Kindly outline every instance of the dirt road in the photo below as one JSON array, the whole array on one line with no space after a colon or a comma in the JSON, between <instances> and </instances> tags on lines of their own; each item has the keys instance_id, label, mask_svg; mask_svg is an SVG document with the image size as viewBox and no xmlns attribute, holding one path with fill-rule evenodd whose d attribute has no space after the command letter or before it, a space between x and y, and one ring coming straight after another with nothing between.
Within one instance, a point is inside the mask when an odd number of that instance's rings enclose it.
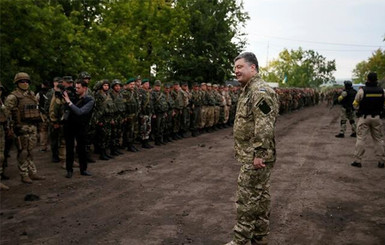
<instances>
[{"instance_id":1,"label":"dirt road","mask_svg":"<svg viewBox=\"0 0 385 245\"><path fill-rule=\"evenodd\" d=\"M235 199L236 183L239 167L233 157L232 129L228 128L216 132L182 140L149 150L142 150L138 153L127 153L109 161L99 161L88 166L93 177L82 177L77 171L71 180L64 178L65 172L59 165L49 162L50 154L37 152L35 159L41 174L48 179L28 185L20 183L14 155L6 172L13 178L4 182L12 188L7 192L1 192L1 244L121 244L136 245L159 244L167 245L192 244L214 245L223 244L231 239L231 231L235 221ZM276 133L278 159L272 174L272 203L270 244L385 244L385 170L378 168L372 149L367 152L361 169L350 167L355 139L348 137L341 139L333 137L339 130L338 108L330 110L323 105L279 116ZM41 200L29 202L24 200L25 194L37 194Z\"/></svg>"}]
</instances>

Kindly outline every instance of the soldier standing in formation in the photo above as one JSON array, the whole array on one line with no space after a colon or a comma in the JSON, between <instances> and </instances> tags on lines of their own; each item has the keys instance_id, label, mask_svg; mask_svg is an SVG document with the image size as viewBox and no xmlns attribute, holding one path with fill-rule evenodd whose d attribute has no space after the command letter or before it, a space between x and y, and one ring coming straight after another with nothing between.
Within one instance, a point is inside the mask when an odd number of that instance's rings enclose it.
<instances>
[{"instance_id":1,"label":"soldier standing in formation","mask_svg":"<svg viewBox=\"0 0 385 245\"><path fill-rule=\"evenodd\" d=\"M354 100L353 105L358 110L357 114L358 118L357 133L357 138L354 155L354 161L351 165L355 167L362 167L361 161L365 151L365 141L369 134L370 134L375 144L376 150L376 154L378 158L378 168L384 168L385 157L384 138L383 139L382 117L384 117L385 110L384 89L378 86L377 74L373 72L368 74L367 79L366 86L359 90Z\"/></svg>"},{"instance_id":2,"label":"soldier standing in formation","mask_svg":"<svg viewBox=\"0 0 385 245\"><path fill-rule=\"evenodd\" d=\"M357 92L356 91L352 86L352 82L350 81L345 81L344 84L345 88L342 92L338 98L338 102L342 105L341 110L340 131L339 135L338 133L335 137L342 138L344 137L346 130L346 125L348 119L351 126L352 132L350 136L352 137L356 137L356 125L355 121L354 114L353 102Z\"/></svg>"},{"instance_id":3,"label":"soldier standing in formation","mask_svg":"<svg viewBox=\"0 0 385 245\"><path fill-rule=\"evenodd\" d=\"M233 240L227 245L242 245L251 241L251 244L267 244L267 236L269 232L270 196L269 190L271 170L276 160L275 141L274 133L276 120L279 110L279 105L278 98L274 90L267 85L260 77L258 63L256 56L253 53L247 52L241 54L235 58L235 73L237 80L242 84L242 91L240 95L234 126L235 157L242 164L238 179L237 202L237 222L234 228L234 235Z\"/></svg>"},{"instance_id":4,"label":"soldier standing in formation","mask_svg":"<svg viewBox=\"0 0 385 245\"><path fill-rule=\"evenodd\" d=\"M113 101L114 106L113 119L113 123L111 129L110 155L111 154L113 156L117 156L123 154L119 149L121 145L120 141L122 137L122 127L124 126L125 122L125 105L123 97L121 93L120 94L121 88L121 81L118 79L114 79L111 84L111 88L109 91L109 93Z\"/></svg>"},{"instance_id":5,"label":"soldier standing in formation","mask_svg":"<svg viewBox=\"0 0 385 245\"><path fill-rule=\"evenodd\" d=\"M191 101L190 99L192 113L191 114L191 122L190 127L191 135L194 137L198 136L198 132L200 127L201 114L202 100L202 92L200 91L198 83L194 82L196 83L193 83L193 89L191 95Z\"/></svg>"},{"instance_id":6,"label":"soldier standing in formation","mask_svg":"<svg viewBox=\"0 0 385 245\"><path fill-rule=\"evenodd\" d=\"M166 119L167 115L168 107L167 99L165 95L161 90L161 81L157 80L156 80L154 84L154 86L151 97L152 97L152 101L154 110L154 125L152 125L152 129L154 130L155 140L155 145L160 146L161 144L165 144L164 138L164 134L166 125Z\"/></svg>"},{"instance_id":7,"label":"soldier standing in formation","mask_svg":"<svg viewBox=\"0 0 385 245\"><path fill-rule=\"evenodd\" d=\"M153 107L148 79L143 79L142 82L142 87L139 91L140 101L139 120L140 126L139 124L140 130L140 137L142 142L142 148L150 149L154 147L149 144L149 138L151 131L151 120L153 113Z\"/></svg>"},{"instance_id":8,"label":"soldier standing in formation","mask_svg":"<svg viewBox=\"0 0 385 245\"><path fill-rule=\"evenodd\" d=\"M164 92L166 99L167 104L166 123L164 136L164 140L168 142L172 142L173 141L172 136L173 138L173 122L175 114L174 108L175 106L174 101L171 94L171 85L169 84L165 84L164 87Z\"/></svg>"},{"instance_id":9,"label":"soldier standing in formation","mask_svg":"<svg viewBox=\"0 0 385 245\"><path fill-rule=\"evenodd\" d=\"M13 131L16 137L17 155L18 165L20 172L22 182L32 184L32 180L44 180L45 178L37 174L37 169L33 161L32 151L37 142L37 124L41 121L40 112L38 108L38 103L34 94L29 88L30 78L28 74L23 72L20 72L15 75L14 82L17 87L7 98L5 102L6 110L11 113L13 124Z\"/></svg>"},{"instance_id":10,"label":"soldier standing in formation","mask_svg":"<svg viewBox=\"0 0 385 245\"><path fill-rule=\"evenodd\" d=\"M5 159L4 153L5 147L5 137L6 137L4 128L7 126L8 113L6 111L5 105L3 104L3 100L2 98L4 90L4 86L3 88L1 81L0 84L0 175L3 176L3 166ZM7 190L10 188L4 184L0 182L0 190Z\"/></svg>"},{"instance_id":11,"label":"soldier standing in formation","mask_svg":"<svg viewBox=\"0 0 385 245\"><path fill-rule=\"evenodd\" d=\"M127 150L133 152L138 152L139 150L134 146L134 142L137 135L135 133L135 128L137 128L138 121L139 105L138 97L135 91L135 80L136 79L132 78L126 82L126 88L122 93L123 97L126 107L126 115L127 113L126 119L125 134L124 138L126 139Z\"/></svg>"}]
</instances>

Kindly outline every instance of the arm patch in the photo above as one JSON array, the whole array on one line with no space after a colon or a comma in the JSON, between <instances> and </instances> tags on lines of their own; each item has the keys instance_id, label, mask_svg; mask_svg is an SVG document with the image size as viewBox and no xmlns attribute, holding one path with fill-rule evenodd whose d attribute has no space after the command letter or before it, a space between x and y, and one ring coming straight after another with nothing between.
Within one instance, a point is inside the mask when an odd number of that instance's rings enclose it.
<instances>
[{"instance_id":1,"label":"arm patch","mask_svg":"<svg viewBox=\"0 0 385 245\"><path fill-rule=\"evenodd\" d=\"M270 106L267 104L265 100L262 100L258 105L258 107L264 114L268 114L271 110Z\"/></svg>"}]
</instances>

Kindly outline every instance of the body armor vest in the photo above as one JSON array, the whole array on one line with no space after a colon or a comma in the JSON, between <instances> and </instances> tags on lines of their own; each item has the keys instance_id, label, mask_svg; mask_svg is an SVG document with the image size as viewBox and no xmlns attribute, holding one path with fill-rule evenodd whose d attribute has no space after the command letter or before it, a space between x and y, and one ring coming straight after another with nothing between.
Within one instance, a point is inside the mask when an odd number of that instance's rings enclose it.
<instances>
[{"instance_id":1,"label":"body armor vest","mask_svg":"<svg viewBox=\"0 0 385 245\"><path fill-rule=\"evenodd\" d=\"M384 92L382 88L380 87L371 87L365 86L364 88L363 86L364 95L362 101L360 102L359 109L358 111L359 115L373 115L371 116L381 115L384 105Z\"/></svg>"},{"instance_id":2,"label":"body armor vest","mask_svg":"<svg viewBox=\"0 0 385 245\"><path fill-rule=\"evenodd\" d=\"M23 94L23 93L17 90L11 93L11 94L15 96L16 96L18 102L17 109L12 111L12 115L17 124L26 123L37 122L41 120L40 114L38 106L38 102L33 94L33 93L28 92L27 94Z\"/></svg>"},{"instance_id":3,"label":"body armor vest","mask_svg":"<svg viewBox=\"0 0 385 245\"><path fill-rule=\"evenodd\" d=\"M354 110L353 109L353 105L352 105L355 98L356 94L357 93L355 89L351 88L348 90L346 90L347 95L341 102L342 106L346 109Z\"/></svg>"}]
</instances>

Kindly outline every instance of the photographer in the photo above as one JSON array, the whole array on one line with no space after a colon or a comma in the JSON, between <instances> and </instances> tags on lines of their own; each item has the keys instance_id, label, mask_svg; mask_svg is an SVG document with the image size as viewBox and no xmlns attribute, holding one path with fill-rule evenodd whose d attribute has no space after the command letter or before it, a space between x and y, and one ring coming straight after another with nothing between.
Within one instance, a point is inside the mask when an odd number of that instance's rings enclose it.
<instances>
[{"instance_id":1,"label":"photographer","mask_svg":"<svg viewBox=\"0 0 385 245\"><path fill-rule=\"evenodd\" d=\"M75 142L75 138L78 145L76 145L79 158L80 170L80 174L84 176L92 176L87 170L86 143L86 129L89 123L92 114L92 110L94 106L94 99L87 94L87 86L88 84L82 81L76 81L76 98L71 98L67 90L63 92L63 96L66 103L66 107L69 115L65 115L64 122L64 131L66 143L66 167L67 173L66 177L71 178L73 174L74 150Z\"/></svg>"}]
</instances>

